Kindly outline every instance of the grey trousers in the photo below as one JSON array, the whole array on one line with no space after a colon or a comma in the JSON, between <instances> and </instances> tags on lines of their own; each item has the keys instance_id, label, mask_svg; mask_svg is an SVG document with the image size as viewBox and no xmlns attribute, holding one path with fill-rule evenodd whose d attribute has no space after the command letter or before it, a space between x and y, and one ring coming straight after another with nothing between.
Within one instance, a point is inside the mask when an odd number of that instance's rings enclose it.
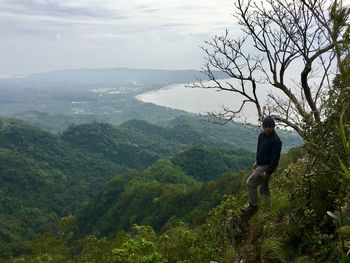
<instances>
[{"instance_id":1,"label":"grey trousers","mask_svg":"<svg viewBox=\"0 0 350 263\"><path fill-rule=\"evenodd\" d=\"M248 190L249 197L249 201L250 205L257 206L258 204L258 197L257 188L260 184L260 193L263 195L268 196L270 195L269 186L269 178L264 180L260 174L264 172L268 167L268 165L259 165L261 166L257 166L257 167L249 177L246 182Z\"/></svg>"}]
</instances>

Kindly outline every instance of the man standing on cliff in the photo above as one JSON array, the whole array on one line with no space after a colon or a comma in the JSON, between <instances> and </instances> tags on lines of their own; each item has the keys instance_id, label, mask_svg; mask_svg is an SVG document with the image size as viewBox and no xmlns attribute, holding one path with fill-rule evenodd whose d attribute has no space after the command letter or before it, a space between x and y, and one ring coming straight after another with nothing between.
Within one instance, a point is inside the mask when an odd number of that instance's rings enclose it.
<instances>
[{"instance_id":1,"label":"man standing on cliff","mask_svg":"<svg viewBox=\"0 0 350 263\"><path fill-rule=\"evenodd\" d=\"M241 210L244 215L253 215L257 211L258 207L258 197L257 188L260 184L260 191L261 195L268 196L270 195L269 186L269 181L271 174L275 171L277 167L279 162L282 145L282 143L279 137L275 131L275 120L270 116L266 116L263 120L262 124L263 130L259 135L256 156L256 161L253 166L254 171L246 181L248 190L249 198L249 206Z\"/></svg>"}]
</instances>

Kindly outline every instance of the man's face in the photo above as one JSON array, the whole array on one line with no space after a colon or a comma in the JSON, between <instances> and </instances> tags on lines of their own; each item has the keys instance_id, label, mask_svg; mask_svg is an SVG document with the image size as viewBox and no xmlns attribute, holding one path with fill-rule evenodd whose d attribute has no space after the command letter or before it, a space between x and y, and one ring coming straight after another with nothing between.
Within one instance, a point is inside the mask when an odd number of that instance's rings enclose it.
<instances>
[{"instance_id":1,"label":"man's face","mask_svg":"<svg viewBox=\"0 0 350 263\"><path fill-rule=\"evenodd\" d=\"M267 135L273 134L272 133L274 129L274 127L270 126L267 126L263 127L263 132Z\"/></svg>"}]
</instances>

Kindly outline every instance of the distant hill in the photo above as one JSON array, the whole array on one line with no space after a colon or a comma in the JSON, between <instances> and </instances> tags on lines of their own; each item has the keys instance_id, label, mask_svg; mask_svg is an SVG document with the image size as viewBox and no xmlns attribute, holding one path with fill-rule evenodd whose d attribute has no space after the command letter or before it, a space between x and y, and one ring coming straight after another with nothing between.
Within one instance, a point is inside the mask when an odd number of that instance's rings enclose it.
<instances>
[{"instance_id":1,"label":"distant hill","mask_svg":"<svg viewBox=\"0 0 350 263\"><path fill-rule=\"evenodd\" d=\"M198 146L179 153L171 159L172 163L180 167L188 175L200 181L208 181L216 179L226 172L236 171L249 169L255 161L255 156L253 152L245 149L225 150L214 148L198 147Z\"/></svg>"},{"instance_id":2,"label":"distant hill","mask_svg":"<svg viewBox=\"0 0 350 263\"><path fill-rule=\"evenodd\" d=\"M106 122L117 125L134 118L146 120L158 124L187 113L180 110L176 110L138 101L135 96L144 92L153 91L174 83L183 83L194 82L198 78L206 79L202 72L194 70L153 70L118 68L102 68L100 69L75 69L25 75L21 77L11 78L0 78L0 115L7 117L14 117L46 130L55 132L64 130L71 124L79 124L93 121ZM223 73L217 72L218 77L224 77Z\"/></svg>"},{"instance_id":3,"label":"distant hill","mask_svg":"<svg viewBox=\"0 0 350 263\"><path fill-rule=\"evenodd\" d=\"M170 138L164 138L159 134L135 129L131 126L128 127L124 126L115 127L109 124L97 123L90 124L84 124L76 126L72 126L62 133L62 139L69 143L73 146L84 151L102 154L104 158L119 164L122 164L131 168L144 168L160 158L168 156L185 147L185 145L171 141ZM146 127L157 127L145 122L141 122ZM158 127L160 131L163 128Z\"/></svg>"},{"instance_id":4,"label":"distant hill","mask_svg":"<svg viewBox=\"0 0 350 263\"><path fill-rule=\"evenodd\" d=\"M15 78L0 78L0 88L10 85L14 87L26 88L35 86L36 88L47 89L47 90L59 87L64 89L68 89L80 87L83 89L94 87L98 87L102 85L125 84L130 84L136 86L141 84L146 85L159 83L161 84L183 82L189 82L194 81L198 78L206 79L206 76L200 70L171 70L149 69L112 68L92 68L88 69L76 69L62 70L43 73L30 74ZM228 76L218 71L214 73L220 78L227 77ZM68 87L64 85L74 85Z\"/></svg>"},{"instance_id":5,"label":"distant hill","mask_svg":"<svg viewBox=\"0 0 350 263\"><path fill-rule=\"evenodd\" d=\"M224 125L215 123L214 120L209 118L186 115L182 115L162 125L165 127L171 128L176 137L183 141L190 140L196 140L198 145L205 145L213 147L218 147L227 149L242 148L247 148L255 151L257 144L257 138L259 133L261 132L259 128L254 128L241 123L230 122ZM287 152L290 148L300 146L303 142L299 135L294 132L277 129L276 130L283 143L282 151Z\"/></svg>"}]
</instances>

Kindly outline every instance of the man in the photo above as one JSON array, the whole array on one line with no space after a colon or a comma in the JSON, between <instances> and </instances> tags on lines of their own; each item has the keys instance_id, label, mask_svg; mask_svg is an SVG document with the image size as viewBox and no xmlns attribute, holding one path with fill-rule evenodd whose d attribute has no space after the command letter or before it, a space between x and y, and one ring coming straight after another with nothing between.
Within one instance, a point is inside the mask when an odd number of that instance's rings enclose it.
<instances>
[{"instance_id":1,"label":"man","mask_svg":"<svg viewBox=\"0 0 350 263\"><path fill-rule=\"evenodd\" d=\"M258 197L257 188L260 184L260 193L263 195L268 196L270 195L269 186L269 180L271 175L276 169L278 165L282 146L282 142L274 130L275 126L275 120L270 116L268 116L263 119L262 127L263 125L263 131L259 134L258 141L256 156L256 161L253 166L254 171L246 181L248 190L249 198L249 206L242 209L243 214L252 215L257 211L258 207Z\"/></svg>"}]
</instances>

